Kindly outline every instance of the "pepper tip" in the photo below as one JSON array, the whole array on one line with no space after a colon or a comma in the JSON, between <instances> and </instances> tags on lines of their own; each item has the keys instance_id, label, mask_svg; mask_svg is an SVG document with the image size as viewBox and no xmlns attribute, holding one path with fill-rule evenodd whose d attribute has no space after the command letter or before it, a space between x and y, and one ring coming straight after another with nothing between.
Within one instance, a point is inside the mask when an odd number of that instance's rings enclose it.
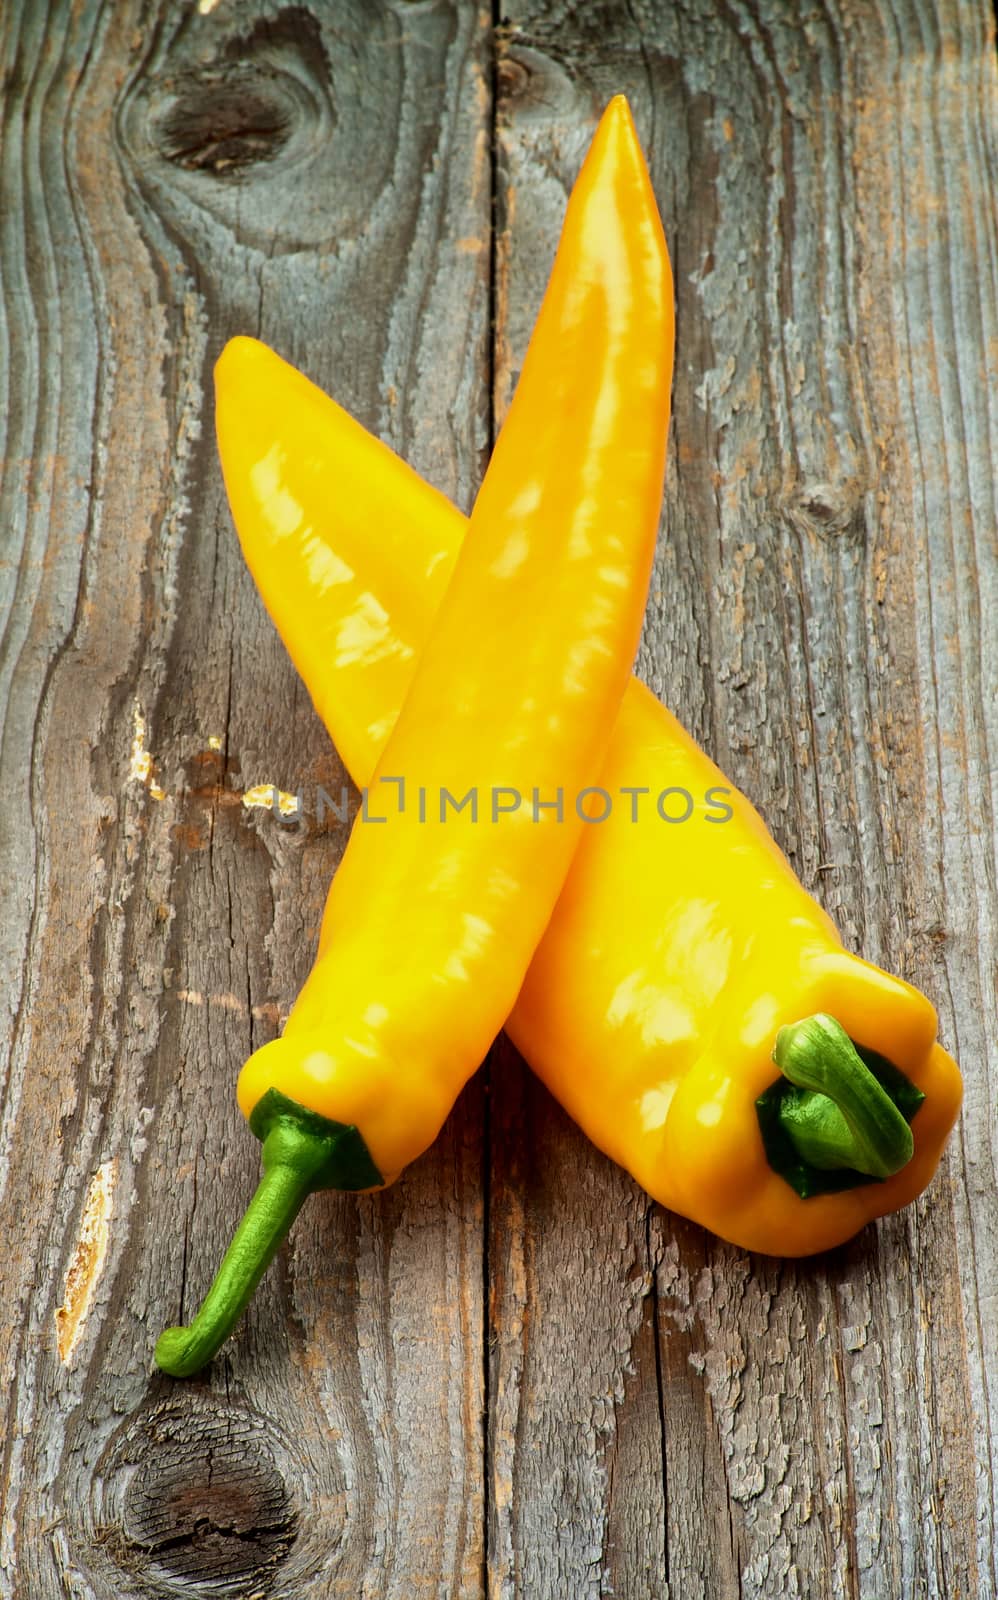
<instances>
[{"instance_id":1,"label":"pepper tip","mask_svg":"<svg viewBox=\"0 0 998 1600\"><path fill-rule=\"evenodd\" d=\"M624 93L618 93L611 97L607 103L600 120L600 125L604 131L615 129L624 129L635 131L634 117L628 98Z\"/></svg>"},{"instance_id":2,"label":"pepper tip","mask_svg":"<svg viewBox=\"0 0 998 1600\"><path fill-rule=\"evenodd\" d=\"M248 365L259 366L263 364L274 366L282 359L263 342L249 335L237 334L228 339L217 358L214 367L214 378L216 390L231 379L233 388L243 383Z\"/></svg>"}]
</instances>

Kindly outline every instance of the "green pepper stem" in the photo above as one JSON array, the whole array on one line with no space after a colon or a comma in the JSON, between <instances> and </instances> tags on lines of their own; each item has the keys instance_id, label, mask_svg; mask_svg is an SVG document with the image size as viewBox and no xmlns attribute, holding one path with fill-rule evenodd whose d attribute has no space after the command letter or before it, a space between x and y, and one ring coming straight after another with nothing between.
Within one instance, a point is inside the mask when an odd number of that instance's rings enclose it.
<instances>
[{"instance_id":1,"label":"green pepper stem","mask_svg":"<svg viewBox=\"0 0 998 1600\"><path fill-rule=\"evenodd\" d=\"M329 1155L329 1141L291 1122L277 1122L263 1141L263 1175L201 1306L190 1326L169 1327L160 1335L155 1348L155 1362L164 1371L175 1377L189 1377L209 1362L232 1331L310 1193L319 1186Z\"/></svg>"},{"instance_id":2,"label":"green pepper stem","mask_svg":"<svg viewBox=\"0 0 998 1600\"><path fill-rule=\"evenodd\" d=\"M821 1012L779 1030L772 1057L788 1081L809 1092L786 1102L779 1116L800 1157L821 1169L850 1168L880 1179L890 1177L906 1165L913 1153L913 1136L908 1122L859 1055L847 1033L834 1018Z\"/></svg>"},{"instance_id":3,"label":"green pepper stem","mask_svg":"<svg viewBox=\"0 0 998 1600\"><path fill-rule=\"evenodd\" d=\"M309 1194L324 1187L357 1192L381 1187L385 1183L357 1127L334 1121L271 1089L263 1095L249 1116L250 1129L262 1142L263 1176L201 1307L190 1326L165 1329L156 1344L155 1359L161 1369L176 1377L188 1377L209 1362L233 1329Z\"/></svg>"}]
</instances>

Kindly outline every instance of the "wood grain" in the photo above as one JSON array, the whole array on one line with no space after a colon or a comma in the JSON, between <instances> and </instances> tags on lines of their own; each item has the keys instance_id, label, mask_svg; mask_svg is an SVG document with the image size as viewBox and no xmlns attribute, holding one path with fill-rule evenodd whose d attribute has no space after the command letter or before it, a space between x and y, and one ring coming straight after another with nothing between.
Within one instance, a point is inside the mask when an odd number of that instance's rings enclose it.
<instances>
[{"instance_id":1,"label":"wood grain","mask_svg":"<svg viewBox=\"0 0 998 1600\"><path fill-rule=\"evenodd\" d=\"M995 1476L997 1321L995 849L998 700L996 451L998 76L991 12L967 0L756 0L509 0L499 21L472 0L221 0L209 13L156 0L10 0L0 11L0 431L1 978L5 1027L0 1142L0 1376L7 1401L0 1516L0 1595L28 1599L225 1595L653 1600L806 1595L812 1600L998 1596ZM746 1256L661 1210L587 1144L502 1040L433 1148L383 1197L314 1199L227 1351L201 1380L176 1386L152 1371L154 1335L198 1299L255 1180L258 1158L230 1094L237 1065L276 1029L305 973L345 828L314 805L345 779L245 574L224 502L211 433L210 364L234 331L267 338L466 508L516 378L569 189L603 102L625 90L648 151L676 270L678 343L668 494L640 671L752 798L851 946L927 989L967 1079L966 1109L941 1171L923 1200L832 1255L799 1265ZM241 791L264 780L303 794L304 817L290 824L240 805ZM139 736L152 767L133 777Z\"/></svg>"}]
</instances>

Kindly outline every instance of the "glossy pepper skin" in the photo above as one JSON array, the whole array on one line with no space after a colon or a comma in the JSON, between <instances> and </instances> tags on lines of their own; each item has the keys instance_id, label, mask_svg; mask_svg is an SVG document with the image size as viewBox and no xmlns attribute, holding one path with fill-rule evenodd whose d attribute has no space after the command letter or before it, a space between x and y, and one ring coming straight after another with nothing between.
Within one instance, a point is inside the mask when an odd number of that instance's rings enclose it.
<instances>
[{"instance_id":1,"label":"glossy pepper skin","mask_svg":"<svg viewBox=\"0 0 998 1600\"><path fill-rule=\"evenodd\" d=\"M936 1012L918 990L844 950L832 921L803 888L757 813L645 687L630 681L598 781L614 800L609 820L588 826L506 1027L525 1058L592 1140L633 1174L652 1196L738 1245L782 1256L805 1255L837 1245L871 1220L910 1203L929 1183L959 1108L962 1084L954 1061L936 1041ZM216 370L218 431L226 482L240 539L267 607L356 783L368 783L406 690L425 629L447 584L467 523L448 502L294 369L255 341L239 340L224 351ZM911 1119L912 1153L899 1172L878 1182L856 1173L851 1188L802 1198L769 1162L755 1102L781 1075L771 1056L780 1029L816 1013L831 1013L856 1043L894 1063L926 1097ZM376 647L361 658L341 646L371 613L382 618ZM690 793L695 803L688 821L665 822L657 798L668 789ZM253 480L252 463L269 451L275 470L265 483ZM280 511L285 493L305 509L293 530ZM687 802L676 792L663 803L667 815L684 815ZM340 560L351 570L349 583L330 578Z\"/></svg>"},{"instance_id":2,"label":"glossy pepper skin","mask_svg":"<svg viewBox=\"0 0 998 1600\"><path fill-rule=\"evenodd\" d=\"M323 1186L336 1186L336 1173L320 1147L324 1128L355 1131L346 1186L391 1181L433 1141L461 1089L504 1024L561 887L583 825L574 815L543 811L537 824L491 806L495 786L546 795L594 782L638 642L661 502L672 366L672 290L668 251L627 103L617 98L604 115L567 208L562 237L515 399L474 508L469 536L419 652L395 645L377 610L360 597L329 664L388 656L406 663L410 676L404 709L388 721L373 779L372 821L358 819L328 894L316 961L279 1038L256 1052L241 1070L237 1098L251 1124L265 1114L265 1163L274 1117L298 1114ZM326 582L350 590L349 561L312 544L307 511L288 482L268 502ZM176 1331L161 1338L156 1359L179 1373L202 1363L211 1342ZM271 1236L295 1210L276 1177L259 1205L272 1214ZM282 465L269 446L246 467L251 480L267 485ZM440 803L444 789L456 801L477 793L480 814ZM237 1237L231 1273L245 1283L243 1240ZM204 1320L218 1331L214 1305Z\"/></svg>"}]
</instances>

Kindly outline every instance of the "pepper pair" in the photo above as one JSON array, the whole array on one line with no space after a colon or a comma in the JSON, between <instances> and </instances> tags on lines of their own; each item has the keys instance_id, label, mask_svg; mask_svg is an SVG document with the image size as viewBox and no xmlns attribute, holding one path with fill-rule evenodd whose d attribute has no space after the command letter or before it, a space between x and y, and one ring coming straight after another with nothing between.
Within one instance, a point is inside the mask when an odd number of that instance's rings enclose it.
<instances>
[{"instance_id":1,"label":"pepper pair","mask_svg":"<svg viewBox=\"0 0 998 1600\"><path fill-rule=\"evenodd\" d=\"M391 831L356 825L326 907L317 962L280 1039L253 1056L240 1077L239 1102L264 1145L265 1180L193 1328L163 1335L156 1360L176 1374L194 1371L219 1347L311 1187L374 1187L427 1146L500 1024L584 1130L659 1199L738 1244L787 1256L824 1249L914 1198L931 1178L960 1101L960 1074L937 1042L935 1011L918 991L845 952L831 922L800 885L757 814L647 691L627 676L658 513L672 361L672 295L665 241L626 103L618 97L607 110L570 202L554 270L512 407L468 526L457 511L303 377L254 340L233 340L216 367L218 439L226 484L247 561L283 639L355 780L394 797L400 775L434 803L391 817ZM493 823L437 804L501 785L521 803ZM572 800L591 789L586 824Z\"/></svg>"}]
</instances>

